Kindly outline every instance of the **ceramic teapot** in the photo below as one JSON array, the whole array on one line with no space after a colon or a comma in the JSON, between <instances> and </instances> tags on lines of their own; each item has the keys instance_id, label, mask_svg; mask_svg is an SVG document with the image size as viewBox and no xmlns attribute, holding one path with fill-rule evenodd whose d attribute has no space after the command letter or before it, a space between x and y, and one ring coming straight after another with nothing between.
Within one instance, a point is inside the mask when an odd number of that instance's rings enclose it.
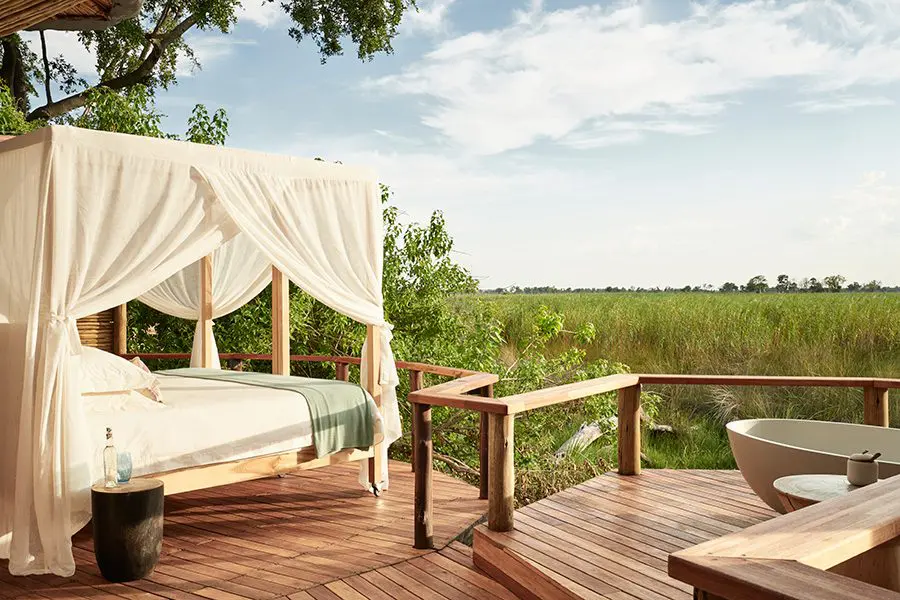
<instances>
[{"instance_id":1,"label":"ceramic teapot","mask_svg":"<svg viewBox=\"0 0 900 600\"><path fill-rule=\"evenodd\" d=\"M847 464L847 477L849 484L857 486L865 486L877 482L878 478L878 463L876 462L881 453L869 454L867 449L862 453L854 454L849 457Z\"/></svg>"}]
</instances>

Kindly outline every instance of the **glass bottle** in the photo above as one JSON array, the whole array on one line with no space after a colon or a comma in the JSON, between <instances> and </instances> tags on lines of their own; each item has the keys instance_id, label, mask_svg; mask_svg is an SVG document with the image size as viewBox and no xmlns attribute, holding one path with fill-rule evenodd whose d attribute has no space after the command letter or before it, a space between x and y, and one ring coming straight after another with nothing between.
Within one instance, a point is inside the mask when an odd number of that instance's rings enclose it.
<instances>
[{"instance_id":1,"label":"glass bottle","mask_svg":"<svg viewBox=\"0 0 900 600\"><path fill-rule=\"evenodd\" d=\"M117 487L118 470L117 459L117 452L113 443L111 428L106 427L106 436L107 442L103 452L104 478L106 488Z\"/></svg>"}]
</instances>

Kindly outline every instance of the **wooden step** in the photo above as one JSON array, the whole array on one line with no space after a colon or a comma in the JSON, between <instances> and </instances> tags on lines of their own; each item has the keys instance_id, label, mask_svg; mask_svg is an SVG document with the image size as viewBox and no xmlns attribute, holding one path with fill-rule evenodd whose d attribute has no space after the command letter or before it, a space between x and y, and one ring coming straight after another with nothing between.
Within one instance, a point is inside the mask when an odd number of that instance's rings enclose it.
<instances>
[{"instance_id":1,"label":"wooden step","mask_svg":"<svg viewBox=\"0 0 900 600\"><path fill-rule=\"evenodd\" d=\"M567 586L565 580L553 577L553 572L540 569L537 565L508 547L504 542L504 537L488 530L483 524L475 528L473 544L473 559L475 566L482 570L523 600L541 600L548 599L571 600L581 600L581 597Z\"/></svg>"},{"instance_id":2,"label":"wooden step","mask_svg":"<svg viewBox=\"0 0 900 600\"><path fill-rule=\"evenodd\" d=\"M474 532L473 556L474 564L519 597L528 600L691 600L692 588L668 576L666 563L669 553L757 523L775 515L749 489L737 471L699 471L645 470L641 476L622 476L606 474L517 510L515 514L516 529L510 532L494 532L481 525Z\"/></svg>"}]
</instances>

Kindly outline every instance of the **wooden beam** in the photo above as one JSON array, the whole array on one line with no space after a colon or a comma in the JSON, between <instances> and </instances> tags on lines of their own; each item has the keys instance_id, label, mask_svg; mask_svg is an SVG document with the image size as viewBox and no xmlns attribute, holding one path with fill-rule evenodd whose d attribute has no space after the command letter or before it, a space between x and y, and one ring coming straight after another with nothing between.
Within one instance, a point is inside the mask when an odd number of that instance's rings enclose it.
<instances>
[{"instance_id":1,"label":"wooden beam","mask_svg":"<svg viewBox=\"0 0 900 600\"><path fill-rule=\"evenodd\" d=\"M352 449L346 449L318 459L314 445L296 451L237 460L224 463L194 466L140 477L158 479L164 482L165 494L169 495L257 479L267 478L286 473L323 467L335 464L365 460L371 457L371 451Z\"/></svg>"},{"instance_id":2,"label":"wooden beam","mask_svg":"<svg viewBox=\"0 0 900 600\"><path fill-rule=\"evenodd\" d=\"M870 387L864 387L864 424L884 427L889 427L889 390L886 388Z\"/></svg>"},{"instance_id":3,"label":"wooden beam","mask_svg":"<svg viewBox=\"0 0 900 600\"><path fill-rule=\"evenodd\" d=\"M116 354L123 354L127 353L127 302L114 307L113 318L113 326L114 330L113 337L113 352Z\"/></svg>"},{"instance_id":4,"label":"wooden beam","mask_svg":"<svg viewBox=\"0 0 900 600\"><path fill-rule=\"evenodd\" d=\"M515 481L514 466L514 415L489 414L489 451L488 528L493 531L512 531L514 524Z\"/></svg>"},{"instance_id":5,"label":"wooden beam","mask_svg":"<svg viewBox=\"0 0 900 600\"><path fill-rule=\"evenodd\" d=\"M290 335L289 312L289 282L286 276L276 268L272 266L272 363L271 368L273 374L290 375Z\"/></svg>"},{"instance_id":6,"label":"wooden beam","mask_svg":"<svg viewBox=\"0 0 900 600\"><path fill-rule=\"evenodd\" d=\"M415 471L414 517L414 547L418 549L433 549L433 477L432 460L433 456L431 410L431 406L422 404L413 404L413 427L416 432Z\"/></svg>"},{"instance_id":7,"label":"wooden beam","mask_svg":"<svg viewBox=\"0 0 900 600\"><path fill-rule=\"evenodd\" d=\"M622 475L639 475L641 470L640 458L641 454L641 444L640 423L641 405L640 401L641 387L640 384L626 388L620 389L618 393L618 472Z\"/></svg>"},{"instance_id":8,"label":"wooden beam","mask_svg":"<svg viewBox=\"0 0 900 600\"><path fill-rule=\"evenodd\" d=\"M488 488L489 480L489 424L488 413L480 412L479 469L480 476L479 479L479 499L487 499L489 492ZM489 398L494 398L493 384L480 389L480 395Z\"/></svg>"},{"instance_id":9,"label":"wooden beam","mask_svg":"<svg viewBox=\"0 0 900 600\"><path fill-rule=\"evenodd\" d=\"M335 376L336 380L342 381L346 382L349 381L349 363L335 362Z\"/></svg>"},{"instance_id":10,"label":"wooden beam","mask_svg":"<svg viewBox=\"0 0 900 600\"><path fill-rule=\"evenodd\" d=\"M212 257L209 255L202 258L200 262L200 313L201 335L201 349L200 366L204 368L213 368L212 347L212 316L213 312L212 287Z\"/></svg>"},{"instance_id":11,"label":"wooden beam","mask_svg":"<svg viewBox=\"0 0 900 600\"><path fill-rule=\"evenodd\" d=\"M423 372L416 370L409 370L409 379L410 391L411 393L422 389L423 385ZM411 453L410 462L412 471L415 472L416 468L416 435L415 420L413 420L411 435Z\"/></svg>"},{"instance_id":12,"label":"wooden beam","mask_svg":"<svg viewBox=\"0 0 900 600\"><path fill-rule=\"evenodd\" d=\"M376 405L380 409L382 405L380 380L381 364L381 336L380 327L372 325L367 325L366 356L368 367L366 377L363 386L370 394L374 400ZM379 442L374 445L374 456L369 462L369 479L374 484L380 483L380 478L383 468L383 456L380 450L383 442Z\"/></svg>"},{"instance_id":13,"label":"wooden beam","mask_svg":"<svg viewBox=\"0 0 900 600\"><path fill-rule=\"evenodd\" d=\"M715 385L722 386L726 385L745 386L780 387L868 387L895 388L900 387L900 379L888 379L853 377L764 376L724 375L639 374L637 376L642 384L689 385Z\"/></svg>"}]
</instances>

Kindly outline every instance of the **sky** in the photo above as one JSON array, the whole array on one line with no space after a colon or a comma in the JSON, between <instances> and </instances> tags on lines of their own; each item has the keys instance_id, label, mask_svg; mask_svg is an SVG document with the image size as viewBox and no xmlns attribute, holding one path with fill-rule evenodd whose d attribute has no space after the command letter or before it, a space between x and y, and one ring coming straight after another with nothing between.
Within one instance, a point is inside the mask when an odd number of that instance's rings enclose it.
<instances>
[{"instance_id":1,"label":"sky","mask_svg":"<svg viewBox=\"0 0 900 600\"><path fill-rule=\"evenodd\" d=\"M232 34L192 33L190 38L203 69L183 68L179 84L157 97L167 130L184 132L186 117L196 103L227 110L230 120L229 146L334 160L375 168L409 221L425 221L434 210L443 211L460 260L486 288L539 285L570 287L712 285L786 273L798 278L841 273L851 280L900 282L900 0L767 0L731 1L419 0L419 11L407 13L392 53L362 64L351 51L322 65L312 43L295 43L287 34L288 19L275 4L246 0ZM48 34L49 54L65 53L82 72L92 72L92 60L67 33Z\"/></svg>"}]
</instances>

